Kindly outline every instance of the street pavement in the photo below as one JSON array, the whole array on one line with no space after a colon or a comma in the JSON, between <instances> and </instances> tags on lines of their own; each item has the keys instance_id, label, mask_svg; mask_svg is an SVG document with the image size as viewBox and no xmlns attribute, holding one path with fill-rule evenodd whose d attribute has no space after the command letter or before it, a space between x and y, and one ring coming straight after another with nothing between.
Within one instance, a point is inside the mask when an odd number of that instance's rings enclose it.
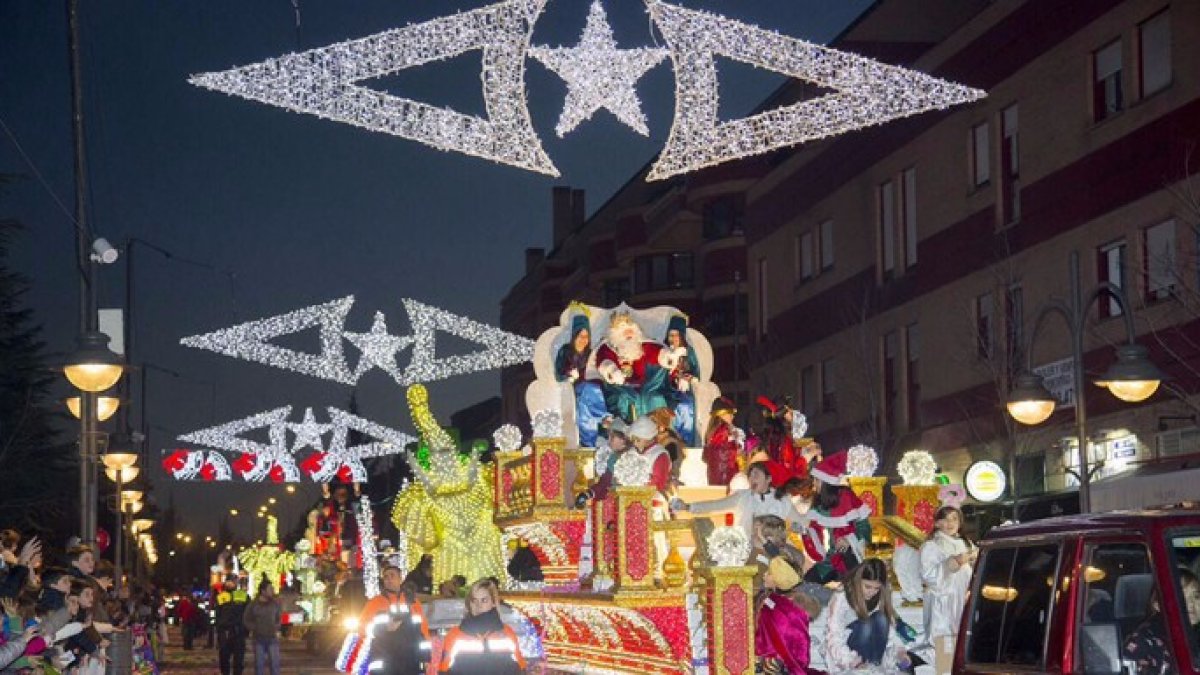
<instances>
[{"instance_id":1,"label":"street pavement","mask_svg":"<svg viewBox=\"0 0 1200 675\"><path fill-rule=\"evenodd\" d=\"M174 675L197 674L210 675L219 673L218 662L218 654L216 648L206 648L204 638L196 639L195 649L188 651L183 650L181 635L177 628L172 627L169 637L169 643L164 649L164 661L160 666L161 675ZM305 643L301 640L286 639L281 641L281 674L294 675L334 675L338 672L333 667L333 657L313 656L307 652ZM254 675L254 658L252 646L248 645L244 665L244 675Z\"/></svg>"}]
</instances>

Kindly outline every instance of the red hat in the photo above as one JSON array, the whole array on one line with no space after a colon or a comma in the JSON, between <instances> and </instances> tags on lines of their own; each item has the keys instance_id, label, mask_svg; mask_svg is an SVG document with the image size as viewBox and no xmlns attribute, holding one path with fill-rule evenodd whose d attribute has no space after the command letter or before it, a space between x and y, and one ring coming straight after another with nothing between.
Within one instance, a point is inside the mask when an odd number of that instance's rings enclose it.
<instances>
[{"instance_id":1,"label":"red hat","mask_svg":"<svg viewBox=\"0 0 1200 675\"><path fill-rule=\"evenodd\" d=\"M842 450L825 458L811 469L810 473L813 478L827 484L836 485L847 485L847 453Z\"/></svg>"},{"instance_id":2,"label":"red hat","mask_svg":"<svg viewBox=\"0 0 1200 675\"><path fill-rule=\"evenodd\" d=\"M778 405L766 396L761 395L757 397L756 401L763 410L765 416L774 416L778 411Z\"/></svg>"},{"instance_id":3,"label":"red hat","mask_svg":"<svg viewBox=\"0 0 1200 675\"><path fill-rule=\"evenodd\" d=\"M782 486L792 479L803 479L804 476L780 462L773 460L766 461L766 467L770 476L772 487L778 488Z\"/></svg>"}]
</instances>

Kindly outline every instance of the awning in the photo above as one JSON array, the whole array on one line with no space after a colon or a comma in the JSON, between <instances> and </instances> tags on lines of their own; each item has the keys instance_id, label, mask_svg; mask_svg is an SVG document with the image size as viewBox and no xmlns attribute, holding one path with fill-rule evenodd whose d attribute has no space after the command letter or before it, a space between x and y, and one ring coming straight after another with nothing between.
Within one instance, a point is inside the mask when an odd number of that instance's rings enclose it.
<instances>
[{"instance_id":1,"label":"awning","mask_svg":"<svg viewBox=\"0 0 1200 675\"><path fill-rule=\"evenodd\" d=\"M1200 500L1200 458L1193 457L1185 460L1171 460L1142 465L1135 470L1091 483L1091 511L1096 512L1119 510L1134 510L1177 503L1189 500Z\"/></svg>"}]
</instances>

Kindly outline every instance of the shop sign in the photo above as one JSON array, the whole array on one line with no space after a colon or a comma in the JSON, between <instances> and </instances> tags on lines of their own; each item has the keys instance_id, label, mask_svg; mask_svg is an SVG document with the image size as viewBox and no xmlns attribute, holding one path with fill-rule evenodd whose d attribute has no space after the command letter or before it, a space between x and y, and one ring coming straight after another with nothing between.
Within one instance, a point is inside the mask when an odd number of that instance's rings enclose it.
<instances>
[{"instance_id":1,"label":"shop sign","mask_svg":"<svg viewBox=\"0 0 1200 675\"><path fill-rule=\"evenodd\" d=\"M994 502L1003 496L1006 486L1006 477L1002 468L993 461L984 460L976 462L969 467L964 478L964 486L971 497L978 501L986 503Z\"/></svg>"}]
</instances>

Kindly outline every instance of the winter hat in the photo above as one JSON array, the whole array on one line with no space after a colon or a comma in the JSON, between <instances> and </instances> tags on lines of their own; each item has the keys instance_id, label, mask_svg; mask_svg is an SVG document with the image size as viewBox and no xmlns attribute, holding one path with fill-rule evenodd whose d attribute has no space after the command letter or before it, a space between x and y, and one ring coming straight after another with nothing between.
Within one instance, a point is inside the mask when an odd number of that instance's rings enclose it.
<instances>
[{"instance_id":1,"label":"winter hat","mask_svg":"<svg viewBox=\"0 0 1200 675\"><path fill-rule=\"evenodd\" d=\"M737 411L735 403L730 399L724 396L721 396L714 401L711 410L711 414L714 415L727 412L736 415Z\"/></svg>"},{"instance_id":2,"label":"winter hat","mask_svg":"<svg viewBox=\"0 0 1200 675\"><path fill-rule=\"evenodd\" d=\"M571 324L571 335L572 341L581 331L586 330L590 332L590 322L588 317L583 314L577 314L573 316Z\"/></svg>"},{"instance_id":3,"label":"winter hat","mask_svg":"<svg viewBox=\"0 0 1200 675\"><path fill-rule=\"evenodd\" d=\"M613 419L608 428L608 434L610 438L615 433L628 438L630 434L630 427L624 421L619 418Z\"/></svg>"},{"instance_id":4,"label":"winter hat","mask_svg":"<svg viewBox=\"0 0 1200 675\"><path fill-rule=\"evenodd\" d=\"M637 419L630 428L630 436L634 438L639 438L645 440L653 439L657 436L658 428L654 421L648 417L643 416Z\"/></svg>"},{"instance_id":5,"label":"winter hat","mask_svg":"<svg viewBox=\"0 0 1200 675\"><path fill-rule=\"evenodd\" d=\"M810 473L812 477L821 482L833 485L847 485L847 455L846 451L840 451L825 458L811 469Z\"/></svg>"},{"instance_id":6,"label":"winter hat","mask_svg":"<svg viewBox=\"0 0 1200 675\"><path fill-rule=\"evenodd\" d=\"M781 556L776 556L769 561L768 570L772 577L778 590L783 591L789 591L800 583L800 578L796 570L786 559Z\"/></svg>"}]
</instances>

